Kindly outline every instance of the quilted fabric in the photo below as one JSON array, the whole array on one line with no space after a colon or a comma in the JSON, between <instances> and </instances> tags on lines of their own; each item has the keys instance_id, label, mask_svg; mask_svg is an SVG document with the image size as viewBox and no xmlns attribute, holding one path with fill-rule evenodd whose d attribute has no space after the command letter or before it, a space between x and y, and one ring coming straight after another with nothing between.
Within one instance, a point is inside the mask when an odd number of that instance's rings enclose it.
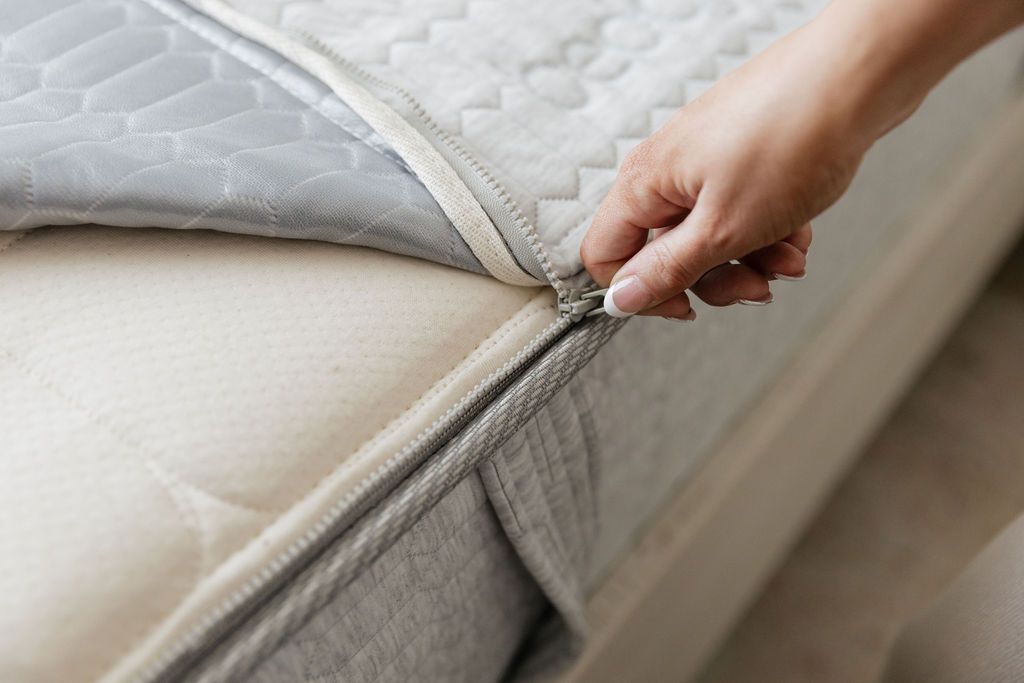
<instances>
[{"instance_id":1,"label":"quilted fabric","mask_svg":"<svg viewBox=\"0 0 1024 683\"><path fill-rule=\"evenodd\" d=\"M458 485L307 622L298 633L244 679L256 683L299 681L330 683L399 683L436 681L478 683L502 680L520 642L528 635L544 608L543 597L505 536L477 476L469 476Z\"/></svg>"},{"instance_id":2,"label":"quilted fabric","mask_svg":"<svg viewBox=\"0 0 1024 683\"><path fill-rule=\"evenodd\" d=\"M535 227L557 276L564 278L579 272L578 246L593 213L609 187L625 152L659 126L675 109L696 97L720 76L813 15L824 0L534 0L513 3L490 0L393 0L369 3L358 0L226 0L236 8L305 41L321 45L358 66L370 79L379 79L405 90L423 107L423 114L481 161Z\"/></svg>"},{"instance_id":3,"label":"quilted fabric","mask_svg":"<svg viewBox=\"0 0 1024 683\"><path fill-rule=\"evenodd\" d=\"M174 0L0 0L0 213L0 230L55 224L101 223L110 225L197 228L364 245L481 272L485 270L426 189L383 140L327 87L270 51L233 34Z\"/></svg>"},{"instance_id":4,"label":"quilted fabric","mask_svg":"<svg viewBox=\"0 0 1024 683\"><path fill-rule=\"evenodd\" d=\"M153 657L304 536L326 512L391 456L445 415L464 395L500 376L505 363L557 319L552 292L510 287L487 277L371 250L304 241L270 240L208 232L79 227L31 231L0 244L0 470L0 593L5 595L0 630L0 680L20 681L125 679L138 673Z\"/></svg>"}]
</instances>

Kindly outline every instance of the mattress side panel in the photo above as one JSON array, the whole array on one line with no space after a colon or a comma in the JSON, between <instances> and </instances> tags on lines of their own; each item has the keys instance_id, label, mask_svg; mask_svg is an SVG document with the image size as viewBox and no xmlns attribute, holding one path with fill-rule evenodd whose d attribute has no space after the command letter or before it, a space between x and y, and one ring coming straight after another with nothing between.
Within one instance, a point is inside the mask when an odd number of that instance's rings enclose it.
<instances>
[{"instance_id":1,"label":"mattress side panel","mask_svg":"<svg viewBox=\"0 0 1024 683\"><path fill-rule=\"evenodd\" d=\"M0 0L0 82L5 90L0 105L0 230L26 229L46 225L101 224L134 227L201 228L274 237L309 239L367 246L478 272L487 272L429 192L394 150L364 121L322 83L273 52L240 37L175 0L54 0L38 3Z\"/></svg>"},{"instance_id":2,"label":"mattress side panel","mask_svg":"<svg viewBox=\"0 0 1024 683\"><path fill-rule=\"evenodd\" d=\"M490 505L479 477L474 475L465 478L284 643L246 679L259 683L276 683L287 680L341 680L353 683L396 682L415 680L483 682L500 680L518 648L544 609L545 598L511 547Z\"/></svg>"}]
</instances>

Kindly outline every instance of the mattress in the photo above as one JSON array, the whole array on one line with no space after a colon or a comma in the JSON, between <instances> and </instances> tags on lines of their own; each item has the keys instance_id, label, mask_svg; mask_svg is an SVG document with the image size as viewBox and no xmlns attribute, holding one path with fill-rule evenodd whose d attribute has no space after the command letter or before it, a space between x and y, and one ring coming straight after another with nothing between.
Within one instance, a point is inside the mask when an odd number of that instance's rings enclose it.
<instances>
[{"instance_id":1,"label":"mattress","mask_svg":"<svg viewBox=\"0 0 1024 683\"><path fill-rule=\"evenodd\" d=\"M586 639L585 597L663 501L804 344L829 308L854 291L904 213L928 198L961 147L1010 92L1019 35L974 59L927 104L919 117L873 153L848 198L821 220L812 267L830 276L787 286L765 311L714 311L694 326L588 317L577 244L624 151L725 71L814 13L814 3L770 2L521 3L514 8L480 0L405 3L133 0L0 1L0 139L7 154L0 170L0 320L1 467L0 588L6 596L0 669L4 680L487 680L549 677ZM648 85L670 63L680 85L669 93Z\"/></svg>"}]
</instances>

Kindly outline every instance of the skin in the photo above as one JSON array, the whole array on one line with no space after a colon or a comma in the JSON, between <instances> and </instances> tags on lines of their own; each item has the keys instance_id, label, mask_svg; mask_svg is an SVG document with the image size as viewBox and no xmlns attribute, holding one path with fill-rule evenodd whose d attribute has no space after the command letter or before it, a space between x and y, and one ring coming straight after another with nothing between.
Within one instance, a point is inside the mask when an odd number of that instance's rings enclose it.
<instances>
[{"instance_id":1,"label":"skin","mask_svg":"<svg viewBox=\"0 0 1024 683\"><path fill-rule=\"evenodd\" d=\"M770 280L803 278L812 235L810 221L843 196L869 147L912 114L932 88L961 61L993 39L1024 22L1024 0L835 0L815 19L724 78L700 98L680 109L671 120L627 155L615 183L599 209L581 247L582 262L598 284L614 286L610 295L623 314L657 315L679 320L694 320L687 289L710 305L761 304L771 302Z\"/></svg>"}]
</instances>

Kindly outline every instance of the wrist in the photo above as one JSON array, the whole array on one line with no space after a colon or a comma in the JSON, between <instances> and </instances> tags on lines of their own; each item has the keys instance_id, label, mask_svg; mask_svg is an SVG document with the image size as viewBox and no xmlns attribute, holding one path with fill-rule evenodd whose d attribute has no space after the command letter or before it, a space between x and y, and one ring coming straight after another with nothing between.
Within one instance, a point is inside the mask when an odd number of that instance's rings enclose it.
<instances>
[{"instance_id":1,"label":"wrist","mask_svg":"<svg viewBox=\"0 0 1024 683\"><path fill-rule=\"evenodd\" d=\"M859 141L865 149L912 114L947 70L936 64L927 63L918 48L907 39L894 36L900 30L882 26L883 22L865 3L854 6L842 2L831 5L806 28L821 68L828 70L825 96L835 103L835 111L841 129Z\"/></svg>"},{"instance_id":2,"label":"wrist","mask_svg":"<svg viewBox=\"0 0 1024 683\"><path fill-rule=\"evenodd\" d=\"M1024 22L1024 3L1017 0L835 0L806 28L822 64L833 72L830 81L831 95L840 101L849 129L864 137L868 146L911 115L934 86L961 61L994 38Z\"/></svg>"}]
</instances>

